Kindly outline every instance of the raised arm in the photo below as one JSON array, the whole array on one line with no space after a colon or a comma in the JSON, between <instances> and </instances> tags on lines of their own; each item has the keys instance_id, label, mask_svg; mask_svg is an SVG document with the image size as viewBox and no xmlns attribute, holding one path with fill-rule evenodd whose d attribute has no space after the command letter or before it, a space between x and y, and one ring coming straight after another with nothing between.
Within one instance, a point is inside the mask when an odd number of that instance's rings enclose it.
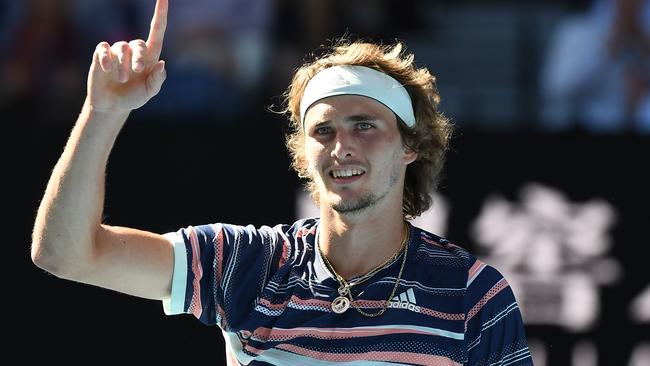
<instances>
[{"instance_id":1,"label":"raised arm","mask_svg":"<svg viewBox=\"0 0 650 366\"><path fill-rule=\"evenodd\" d=\"M147 41L116 42L112 46L105 42L99 43L94 53L88 77L87 98L63 152L52 173L36 217L32 239L31 257L36 265L60 277L91 284L146 298L159 299L169 297L173 264L173 253L170 243L161 235L129 228L109 226L101 223L104 199L104 183L107 160L116 138L131 110L139 108L159 92L165 77L164 61L159 60L167 20L168 0L157 0Z\"/></svg>"}]
</instances>

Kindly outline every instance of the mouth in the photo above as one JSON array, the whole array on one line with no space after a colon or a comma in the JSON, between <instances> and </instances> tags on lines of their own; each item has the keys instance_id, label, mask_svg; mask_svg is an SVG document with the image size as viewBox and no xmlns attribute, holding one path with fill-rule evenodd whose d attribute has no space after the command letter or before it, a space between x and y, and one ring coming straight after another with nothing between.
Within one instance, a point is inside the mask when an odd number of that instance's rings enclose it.
<instances>
[{"instance_id":1,"label":"mouth","mask_svg":"<svg viewBox=\"0 0 650 366\"><path fill-rule=\"evenodd\" d=\"M335 182L340 183L348 183L354 181L358 179L365 174L364 170L353 168L349 169L333 169L329 172L329 176L334 179Z\"/></svg>"}]
</instances>

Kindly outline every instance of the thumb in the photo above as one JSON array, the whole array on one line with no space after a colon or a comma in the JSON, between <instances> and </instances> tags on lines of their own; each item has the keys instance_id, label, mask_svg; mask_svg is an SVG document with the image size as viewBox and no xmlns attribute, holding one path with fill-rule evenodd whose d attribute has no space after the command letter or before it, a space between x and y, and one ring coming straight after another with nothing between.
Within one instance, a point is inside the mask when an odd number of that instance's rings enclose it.
<instances>
[{"instance_id":1,"label":"thumb","mask_svg":"<svg viewBox=\"0 0 650 366\"><path fill-rule=\"evenodd\" d=\"M101 88L105 79L108 73L102 69L99 56L97 52L95 52L88 72L87 83L87 92L89 95L93 92L93 88L99 90L98 88Z\"/></svg>"},{"instance_id":2,"label":"thumb","mask_svg":"<svg viewBox=\"0 0 650 366\"><path fill-rule=\"evenodd\" d=\"M151 97L155 96L161 89L162 85L166 78L165 61L160 59L152 69L146 80L147 88L148 92Z\"/></svg>"}]
</instances>

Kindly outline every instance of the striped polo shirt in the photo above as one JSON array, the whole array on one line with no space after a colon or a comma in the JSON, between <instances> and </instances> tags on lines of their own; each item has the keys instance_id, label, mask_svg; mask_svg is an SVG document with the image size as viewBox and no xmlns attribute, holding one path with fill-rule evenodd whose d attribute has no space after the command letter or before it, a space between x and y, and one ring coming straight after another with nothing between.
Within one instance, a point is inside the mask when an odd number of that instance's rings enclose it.
<instances>
[{"instance_id":1,"label":"striped polo shirt","mask_svg":"<svg viewBox=\"0 0 650 366\"><path fill-rule=\"evenodd\" d=\"M352 307L340 315L332 311L331 303L338 295L339 283L328 269L315 245L320 219L311 218L297 221L293 224L261 227L214 224L188 227L165 235L174 245L174 269L171 298L163 302L166 315L190 313L207 325L219 325L225 338L227 365L383 365L532 365L518 304L508 283L496 269L482 262L462 248L444 239L409 224L410 232L406 262L399 285L385 312L377 317L366 317ZM351 287L355 305L368 313L380 312L393 289L403 260L404 252L368 280Z\"/></svg>"}]
</instances>

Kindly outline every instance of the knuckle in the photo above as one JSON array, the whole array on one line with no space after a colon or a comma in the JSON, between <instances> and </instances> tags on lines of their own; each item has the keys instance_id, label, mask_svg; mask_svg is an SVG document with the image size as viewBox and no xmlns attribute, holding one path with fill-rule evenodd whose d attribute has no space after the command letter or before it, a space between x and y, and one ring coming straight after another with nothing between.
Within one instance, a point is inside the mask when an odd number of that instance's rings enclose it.
<instances>
[{"instance_id":1,"label":"knuckle","mask_svg":"<svg viewBox=\"0 0 650 366\"><path fill-rule=\"evenodd\" d=\"M98 44L95 50L96 53L101 56L105 56L104 57L108 55L110 51L110 48L108 44L106 43L102 44L101 42L100 44Z\"/></svg>"},{"instance_id":2,"label":"knuckle","mask_svg":"<svg viewBox=\"0 0 650 366\"><path fill-rule=\"evenodd\" d=\"M123 41L118 41L120 42L116 42L112 45L111 49L115 50L119 50L122 51L126 48L124 47L128 47L128 45L127 43Z\"/></svg>"},{"instance_id":3,"label":"knuckle","mask_svg":"<svg viewBox=\"0 0 650 366\"><path fill-rule=\"evenodd\" d=\"M144 47L146 44L144 40L140 39L135 39L137 40L131 40L133 41L129 42L130 44L131 45L137 47Z\"/></svg>"}]
</instances>

